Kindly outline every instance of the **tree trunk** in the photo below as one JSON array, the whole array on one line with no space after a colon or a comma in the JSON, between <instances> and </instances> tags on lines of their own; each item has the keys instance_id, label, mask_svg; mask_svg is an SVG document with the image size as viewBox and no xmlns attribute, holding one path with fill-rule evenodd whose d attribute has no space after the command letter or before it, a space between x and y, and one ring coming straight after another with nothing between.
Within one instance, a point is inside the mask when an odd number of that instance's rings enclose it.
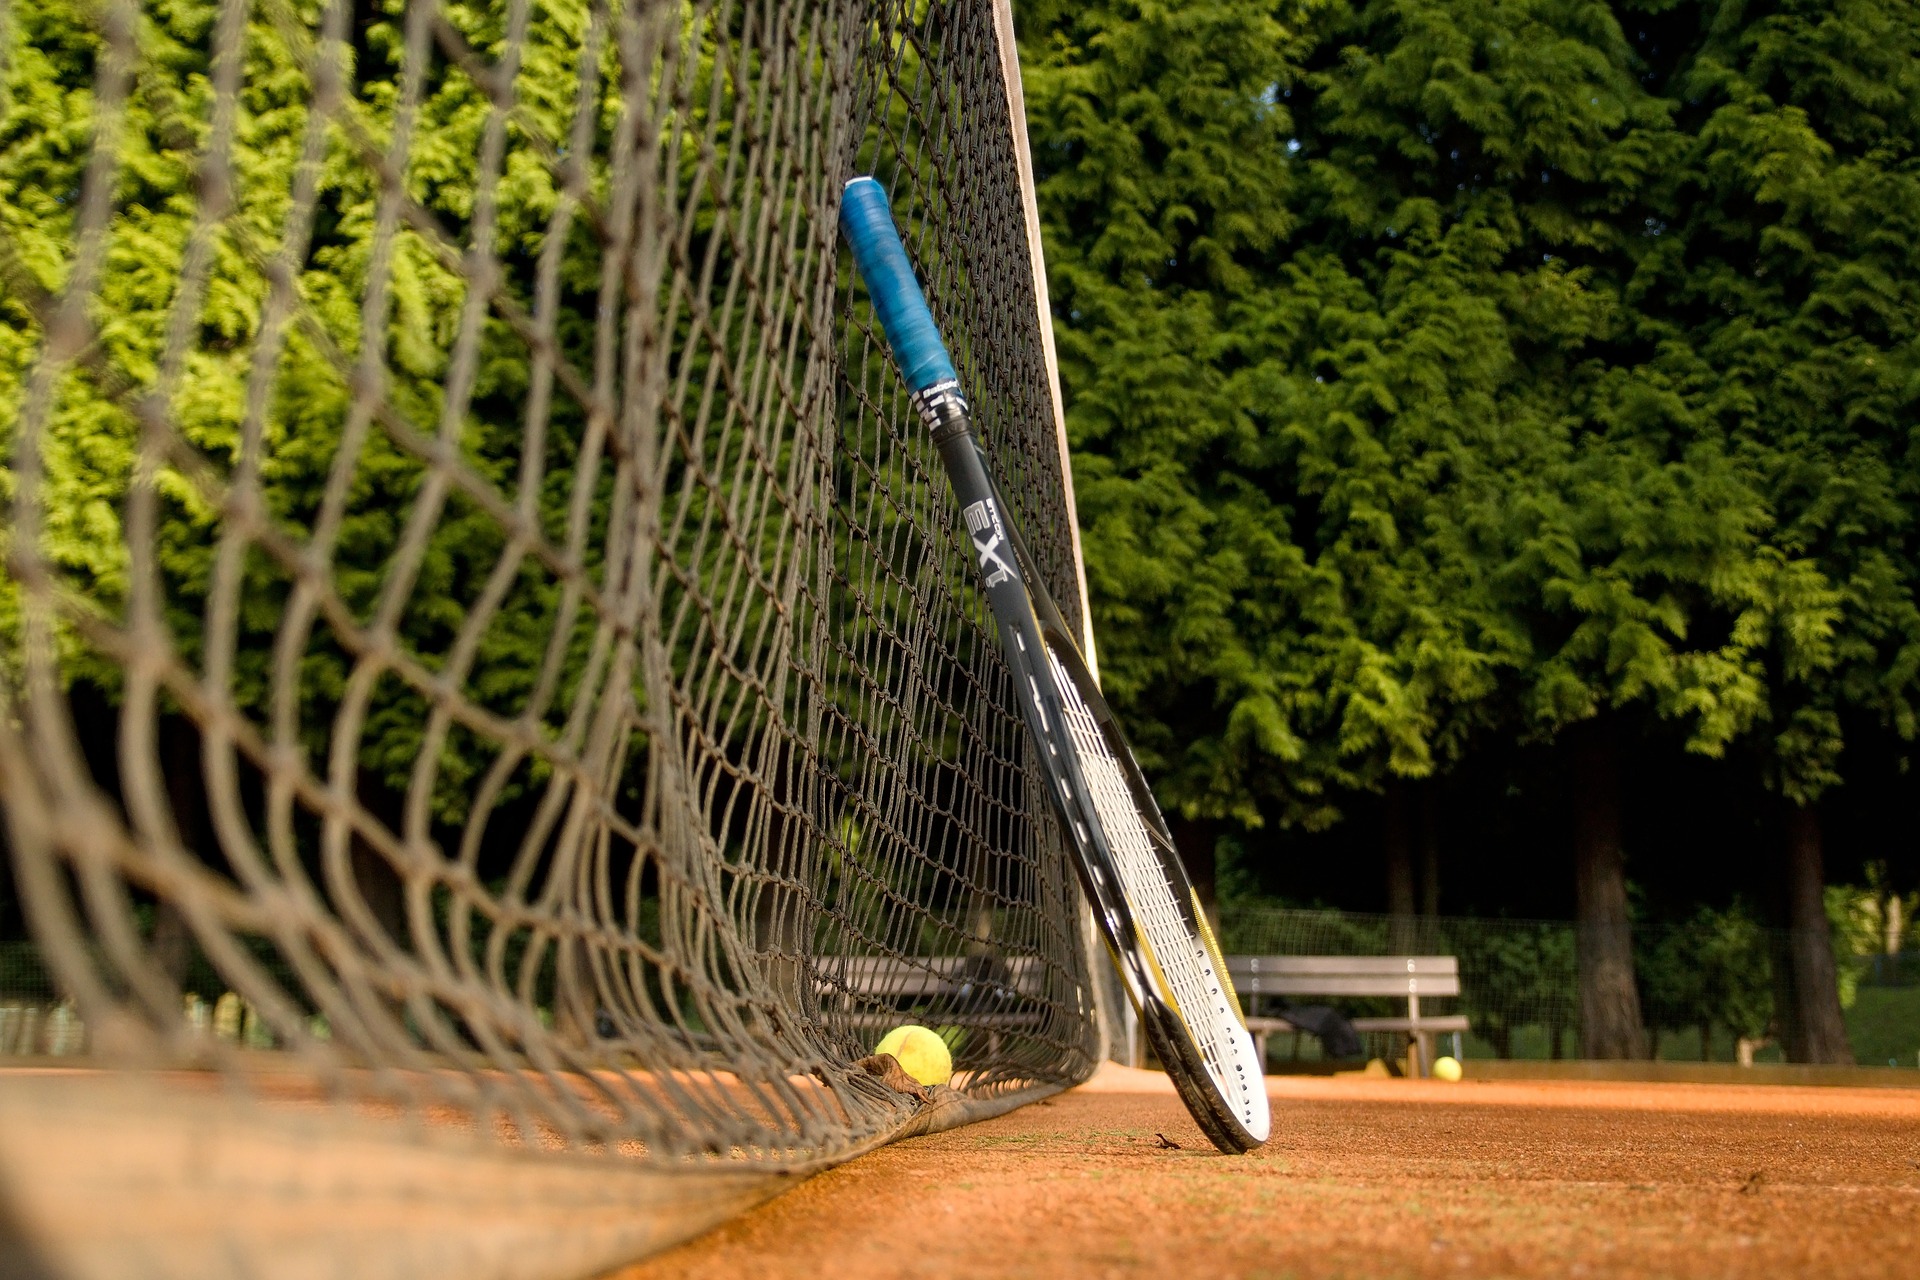
<instances>
[{"instance_id":1,"label":"tree trunk","mask_svg":"<svg viewBox=\"0 0 1920 1280\"><path fill-rule=\"evenodd\" d=\"M196 726L180 715L162 716L157 730L161 768L174 827L186 852L216 866L220 861L211 856L213 842L202 770L202 743ZM158 964L176 985L184 983L190 972L196 944L184 914L171 898L158 898L150 948Z\"/></svg>"},{"instance_id":2,"label":"tree trunk","mask_svg":"<svg viewBox=\"0 0 1920 1280\"><path fill-rule=\"evenodd\" d=\"M194 940L185 916L171 899L160 899L156 906L155 922L149 948L157 964L176 986L184 984L191 970Z\"/></svg>"},{"instance_id":3,"label":"tree trunk","mask_svg":"<svg viewBox=\"0 0 1920 1280\"><path fill-rule=\"evenodd\" d=\"M1635 979L1621 821L1618 748L1611 725L1601 721L1579 727L1573 738L1573 797L1577 959L1580 991L1580 1036L1582 1056L1591 1059L1645 1059L1647 1044Z\"/></svg>"},{"instance_id":4,"label":"tree trunk","mask_svg":"<svg viewBox=\"0 0 1920 1280\"><path fill-rule=\"evenodd\" d=\"M1390 917L1388 951L1403 956L1414 952L1416 934L1414 869L1406 782L1396 778L1388 781L1385 793L1384 854L1387 908Z\"/></svg>"},{"instance_id":5,"label":"tree trunk","mask_svg":"<svg viewBox=\"0 0 1920 1280\"><path fill-rule=\"evenodd\" d=\"M1822 833L1817 812L1811 806L1794 806L1788 811L1785 834L1790 966L1792 974L1792 1013L1786 1024L1787 1051L1790 1062L1851 1065L1855 1061L1848 1042L1839 1000L1837 973L1824 905L1824 875Z\"/></svg>"},{"instance_id":6,"label":"tree trunk","mask_svg":"<svg viewBox=\"0 0 1920 1280\"><path fill-rule=\"evenodd\" d=\"M1440 859L1439 836L1439 808L1440 788L1437 780L1429 779L1421 788L1422 803L1420 840L1421 848L1421 914L1430 919L1438 917L1440 896L1439 869Z\"/></svg>"},{"instance_id":7,"label":"tree trunk","mask_svg":"<svg viewBox=\"0 0 1920 1280\"><path fill-rule=\"evenodd\" d=\"M21 910L17 890L13 882L14 853L11 847L6 822L0 822L0 937L13 937L24 936L24 922L21 918Z\"/></svg>"}]
</instances>

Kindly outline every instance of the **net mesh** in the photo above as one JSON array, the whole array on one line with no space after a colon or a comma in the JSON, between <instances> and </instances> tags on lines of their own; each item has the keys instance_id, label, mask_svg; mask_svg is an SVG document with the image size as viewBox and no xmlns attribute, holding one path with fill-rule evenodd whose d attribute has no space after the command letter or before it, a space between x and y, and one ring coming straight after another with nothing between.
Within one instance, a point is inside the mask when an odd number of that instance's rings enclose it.
<instances>
[{"instance_id":1,"label":"net mesh","mask_svg":"<svg viewBox=\"0 0 1920 1280\"><path fill-rule=\"evenodd\" d=\"M1097 1037L1074 886L937 465L835 237L840 183L869 170L886 182L1008 498L1058 599L1078 600L1002 53L991 3L189 0L165 6L11 0L0 35L0 421L8 423L0 774L16 892L53 983L104 1061L244 1073L262 1060L349 1099L379 1098L541 1150L791 1164L835 1157L897 1130L922 1102L856 1067L887 1024L937 1025L956 1047L958 1095L992 1105L1090 1073Z\"/></svg>"}]
</instances>

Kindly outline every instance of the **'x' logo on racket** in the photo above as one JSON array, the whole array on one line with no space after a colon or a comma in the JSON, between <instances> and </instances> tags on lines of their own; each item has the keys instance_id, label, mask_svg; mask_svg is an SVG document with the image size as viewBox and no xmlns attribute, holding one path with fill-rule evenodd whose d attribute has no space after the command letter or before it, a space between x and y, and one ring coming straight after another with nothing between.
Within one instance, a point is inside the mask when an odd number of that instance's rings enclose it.
<instances>
[{"instance_id":1,"label":"'x' logo on racket","mask_svg":"<svg viewBox=\"0 0 1920 1280\"><path fill-rule=\"evenodd\" d=\"M1000 550L1003 538L998 519L988 503L982 501L969 505L963 513L983 571L986 576L986 587L991 588L1013 576L1012 569L1001 556Z\"/></svg>"},{"instance_id":2,"label":"'x' logo on racket","mask_svg":"<svg viewBox=\"0 0 1920 1280\"><path fill-rule=\"evenodd\" d=\"M984 543L977 533L973 538L983 572L987 573L986 586L991 588L1013 576L1011 569L1001 557L999 549L1002 540L999 532L992 532Z\"/></svg>"}]
</instances>

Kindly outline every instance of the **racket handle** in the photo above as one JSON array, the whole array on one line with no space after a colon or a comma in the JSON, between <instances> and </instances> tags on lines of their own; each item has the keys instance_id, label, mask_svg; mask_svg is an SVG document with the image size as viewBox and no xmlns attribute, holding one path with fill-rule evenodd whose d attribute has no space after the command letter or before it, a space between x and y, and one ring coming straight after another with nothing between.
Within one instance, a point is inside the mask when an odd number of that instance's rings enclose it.
<instances>
[{"instance_id":1,"label":"racket handle","mask_svg":"<svg viewBox=\"0 0 1920 1280\"><path fill-rule=\"evenodd\" d=\"M843 191L840 226L850 246L857 270L867 287L896 362L912 392L919 394L938 384L957 380L955 369L909 263L883 188L874 178L865 176L849 180Z\"/></svg>"}]
</instances>

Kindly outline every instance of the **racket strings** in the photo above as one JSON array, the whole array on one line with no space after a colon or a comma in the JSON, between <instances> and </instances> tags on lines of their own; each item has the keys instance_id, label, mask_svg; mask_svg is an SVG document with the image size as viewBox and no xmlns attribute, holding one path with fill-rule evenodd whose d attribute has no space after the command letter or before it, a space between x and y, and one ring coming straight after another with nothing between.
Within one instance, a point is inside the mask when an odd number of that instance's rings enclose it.
<instances>
[{"instance_id":1,"label":"racket strings","mask_svg":"<svg viewBox=\"0 0 1920 1280\"><path fill-rule=\"evenodd\" d=\"M1096 814L1114 857L1130 908L1167 983L1173 1003L1199 1046L1205 1067L1234 1113L1264 1138L1265 1125L1252 1092L1261 1075L1231 998L1204 945L1179 909L1179 893L1139 811L1124 770L1095 717L1052 650L1047 653L1062 697L1065 724L1078 756Z\"/></svg>"}]
</instances>

